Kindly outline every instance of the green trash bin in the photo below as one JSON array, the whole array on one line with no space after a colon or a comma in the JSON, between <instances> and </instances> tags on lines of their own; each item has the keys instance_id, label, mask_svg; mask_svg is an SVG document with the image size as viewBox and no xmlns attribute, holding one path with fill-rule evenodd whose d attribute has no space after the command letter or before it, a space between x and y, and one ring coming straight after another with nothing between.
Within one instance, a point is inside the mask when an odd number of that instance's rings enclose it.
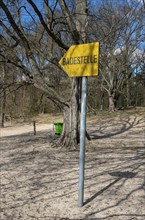
<instances>
[{"instance_id":1,"label":"green trash bin","mask_svg":"<svg viewBox=\"0 0 145 220\"><path fill-rule=\"evenodd\" d=\"M61 135L62 133L63 127L63 123L54 123L54 130L56 135Z\"/></svg>"}]
</instances>

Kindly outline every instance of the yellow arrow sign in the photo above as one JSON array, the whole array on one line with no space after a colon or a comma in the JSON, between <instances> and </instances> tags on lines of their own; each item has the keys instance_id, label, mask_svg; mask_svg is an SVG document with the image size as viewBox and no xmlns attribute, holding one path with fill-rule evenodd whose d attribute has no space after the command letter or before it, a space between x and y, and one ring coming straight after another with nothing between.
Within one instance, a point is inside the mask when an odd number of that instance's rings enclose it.
<instances>
[{"instance_id":1,"label":"yellow arrow sign","mask_svg":"<svg viewBox=\"0 0 145 220\"><path fill-rule=\"evenodd\" d=\"M71 77L90 76L97 76L98 74L98 65L99 47L99 43L97 42L93 43L83 44L71 46L61 59L59 62L59 63L65 72Z\"/></svg>"}]
</instances>

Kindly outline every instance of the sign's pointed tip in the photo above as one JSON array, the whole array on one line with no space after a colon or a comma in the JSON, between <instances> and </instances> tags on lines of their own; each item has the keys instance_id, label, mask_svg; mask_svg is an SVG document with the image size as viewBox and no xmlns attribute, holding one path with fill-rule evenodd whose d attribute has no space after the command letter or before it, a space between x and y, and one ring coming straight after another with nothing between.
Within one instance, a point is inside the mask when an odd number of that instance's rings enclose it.
<instances>
[{"instance_id":1,"label":"sign's pointed tip","mask_svg":"<svg viewBox=\"0 0 145 220\"><path fill-rule=\"evenodd\" d=\"M58 63L59 63L60 66L62 66L62 58L61 58Z\"/></svg>"}]
</instances>

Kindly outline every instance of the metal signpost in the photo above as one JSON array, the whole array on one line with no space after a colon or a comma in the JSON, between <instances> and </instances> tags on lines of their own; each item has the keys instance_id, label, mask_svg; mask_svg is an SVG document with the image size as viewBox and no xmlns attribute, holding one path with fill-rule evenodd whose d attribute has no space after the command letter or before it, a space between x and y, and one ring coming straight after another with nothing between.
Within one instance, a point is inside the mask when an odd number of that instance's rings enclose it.
<instances>
[{"instance_id":1,"label":"metal signpost","mask_svg":"<svg viewBox=\"0 0 145 220\"><path fill-rule=\"evenodd\" d=\"M87 96L87 76L97 76L98 74L98 66L99 48L99 44L100 43L97 42L93 43L83 44L71 46L69 49L64 55L59 62L59 63L65 72L71 77L82 77L82 87L81 104L81 108L80 129L80 150L79 181L78 204L78 208L83 206L84 196L84 187L85 155L85 146L86 126L86 116Z\"/></svg>"},{"instance_id":2,"label":"metal signpost","mask_svg":"<svg viewBox=\"0 0 145 220\"><path fill-rule=\"evenodd\" d=\"M82 86L81 103L81 110L80 127L80 154L79 171L79 184L78 201L78 207L82 207L83 206L84 196L84 180L85 162L85 146L86 122L86 113L87 95L87 77L84 76L82 79Z\"/></svg>"}]
</instances>

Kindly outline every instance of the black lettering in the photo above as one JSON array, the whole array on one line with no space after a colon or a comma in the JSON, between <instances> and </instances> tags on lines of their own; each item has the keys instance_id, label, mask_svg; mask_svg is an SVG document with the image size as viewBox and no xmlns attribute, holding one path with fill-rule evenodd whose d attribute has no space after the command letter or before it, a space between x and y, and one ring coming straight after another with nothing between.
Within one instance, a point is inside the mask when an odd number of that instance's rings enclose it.
<instances>
[{"instance_id":1,"label":"black lettering","mask_svg":"<svg viewBox=\"0 0 145 220\"><path fill-rule=\"evenodd\" d=\"M67 58L66 65L69 65L70 64L69 59L70 58Z\"/></svg>"},{"instance_id":2,"label":"black lettering","mask_svg":"<svg viewBox=\"0 0 145 220\"><path fill-rule=\"evenodd\" d=\"M82 63L86 64L93 63L97 63L97 55L91 55L89 56L81 56L77 57L63 58L62 64L65 65L71 65L84 64Z\"/></svg>"},{"instance_id":3,"label":"black lettering","mask_svg":"<svg viewBox=\"0 0 145 220\"><path fill-rule=\"evenodd\" d=\"M63 60L62 64L65 65L66 65L66 58L63 58Z\"/></svg>"},{"instance_id":4,"label":"black lettering","mask_svg":"<svg viewBox=\"0 0 145 220\"><path fill-rule=\"evenodd\" d=\"M78 60L77 64L80 64L80 57L77 57L77 62Z\"/></svg>"},{"instance_id":5,"label":"black lettering","mask_svg":"<svg viewBox=\"0 0 145 220\"><path fill-rule=\"evenodd\" d=\"M84 63L83 62L83 60L84 56L79 57L81 58L81 60L80 64Z\"/></svg>"},{"instance_id":6,"label":"black lettering","mask_svg":"<svg viewBox=\"0 0 145 220\"><path fill-rule=\"evenodd\" d=\"M87 64L88 62L88 57L86 56L84 56L84 64Z\"/></svg>"},{"instance_id":7,"label":"black lettering","mask_svg":"<svg viewBox=\"0 0 145 220\"><path fill-rule=\"evenodd\" d=\"M93 56L91 54L90 59L90 63L93 63Z\"/></svg>"},{"instance_id":8,"label":"black lettering","mask_svg":"<svg viewBox=\"0 0 145 220\"><path fill-rule=\"evenodd\" d=\"M97 55L94 55L94 63L97 63Z\"/></svg>"},{"instance_id":9,"label":"black lettering","mask_svg":"<svg viewBox=\"0 0 145 220\"><path fill-rule=\"evenodd\" d=\"M90 63L90 56L87 56L87 63Z\"/></svg>"},{"instance_id":10,"label":"black lettering","mask_svg":"<svg viewBox=\"0 0 145 220\"><path fill-rule=\"evenodd\" d=\"M73 57L70 57L70 63L72 66L73 62Z\"/></svg>"},{"instance_id":11,"label":"black lettering","mask_svg":"<svg viewBox=\"0 0 145 220\"><path fill-rule=\"evenodd\" d=\"M77 57L74 57L74 64L77 64Z\"/></svg>"}]
</instances>

